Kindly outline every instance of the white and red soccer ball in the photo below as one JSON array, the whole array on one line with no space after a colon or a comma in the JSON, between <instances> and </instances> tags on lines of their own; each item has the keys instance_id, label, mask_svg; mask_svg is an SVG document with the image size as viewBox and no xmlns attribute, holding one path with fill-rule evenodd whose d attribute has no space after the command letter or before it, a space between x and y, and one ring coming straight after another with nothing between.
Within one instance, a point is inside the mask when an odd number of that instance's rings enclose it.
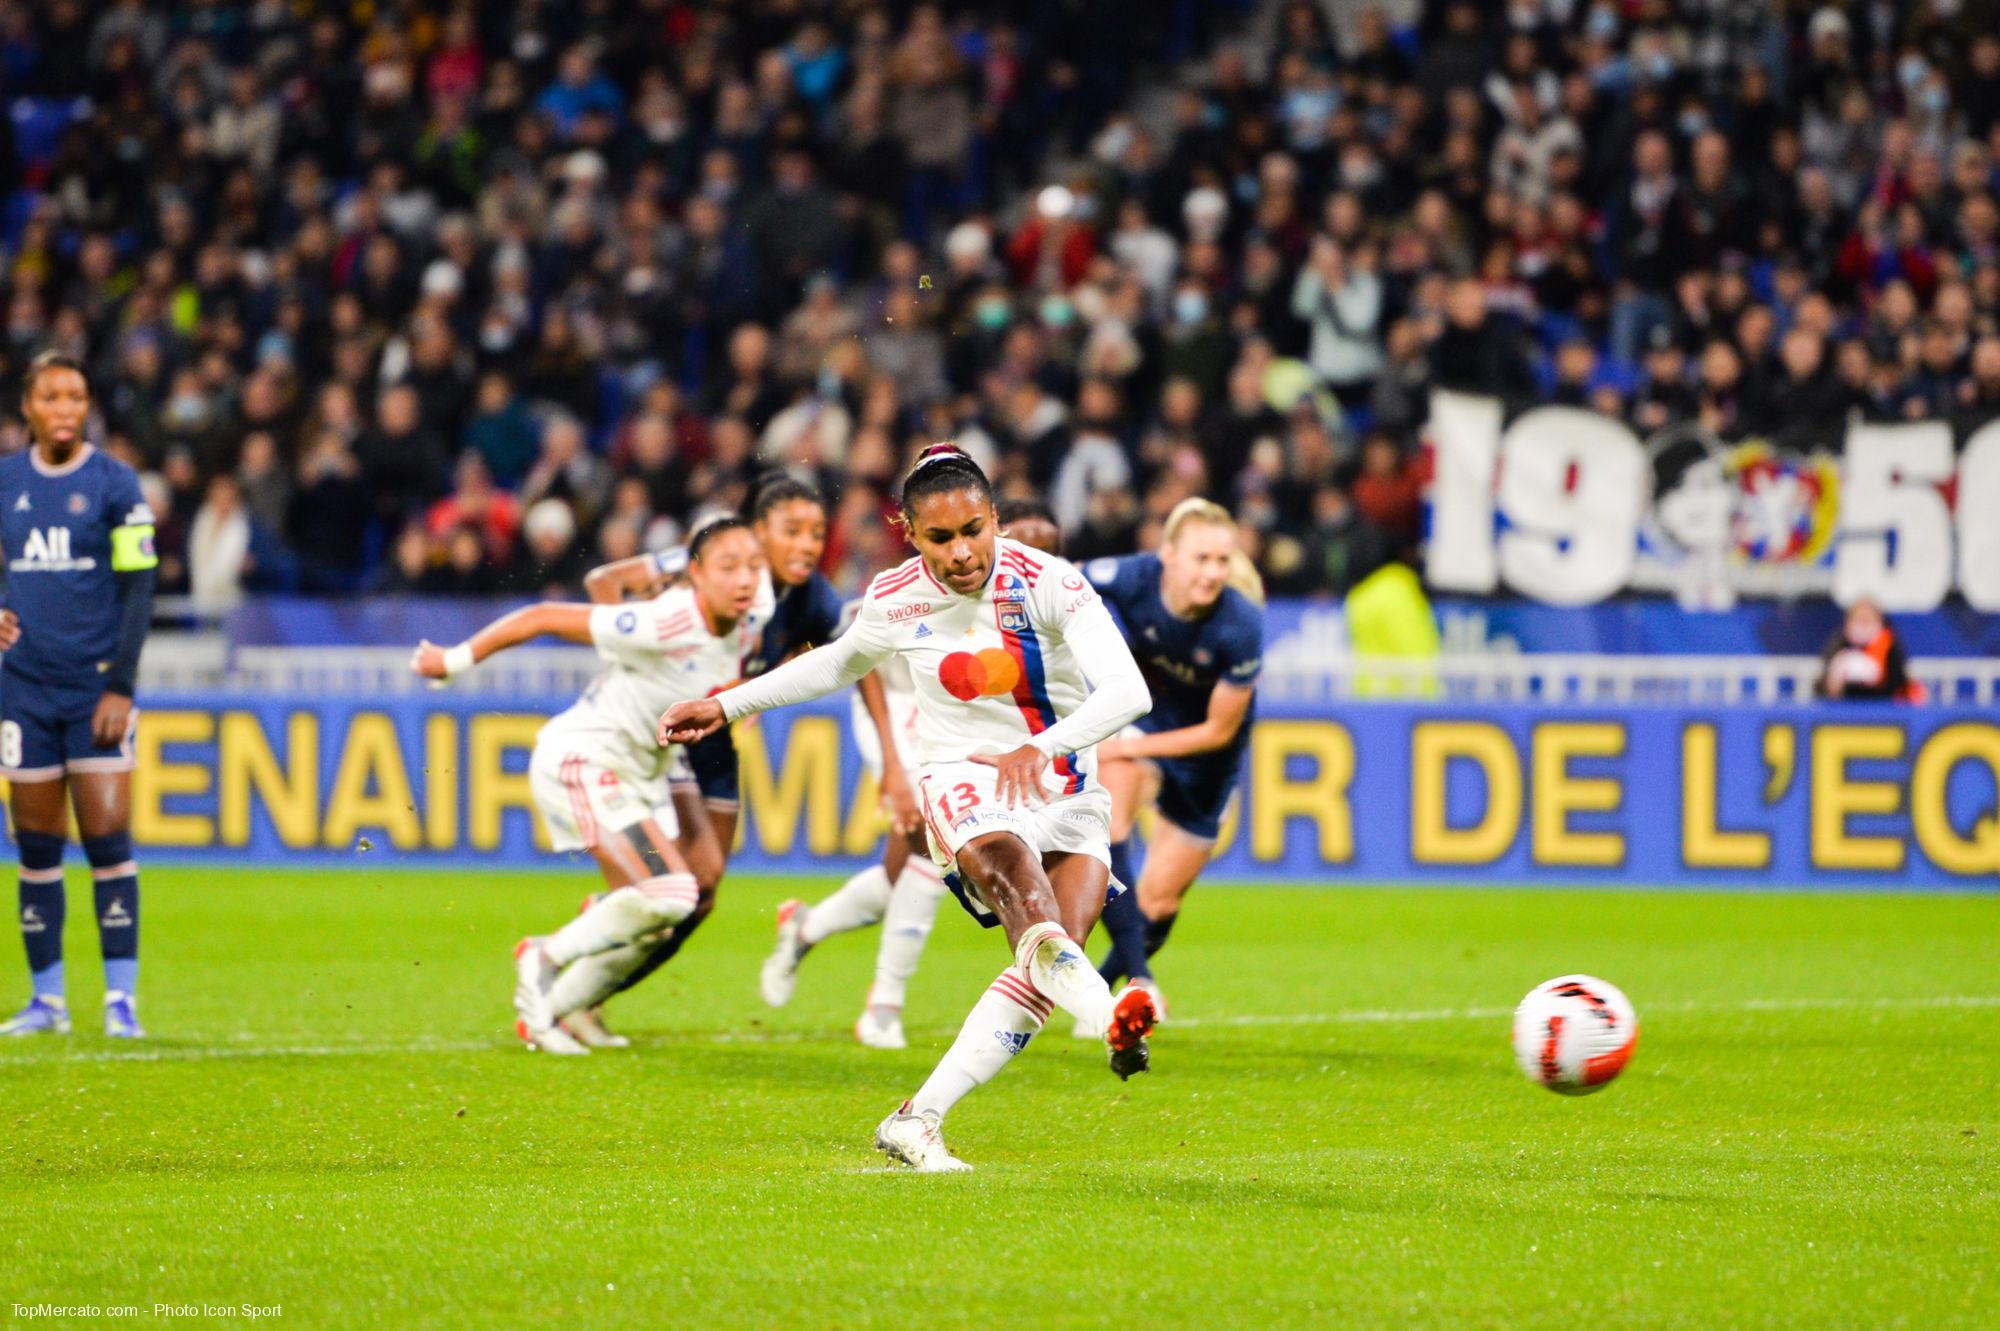
<instances>
[{"instance_id":1,"label":"white and red soccer ball","mask_svg":"<svg viewBox=\"0 0 2000 1331\"><path fill-rule=\"evenodd\" d=\"M1581 1095L1597 1091L1624 1069L1636 1046L1639 1025L1632 1004L1613 984L1580 973L1552 979L1536 987L1521 1001L1513 1017L1512 1040L1519 1067L1529 1079L1560 1094Z\"/></svg>"}]
</instances>

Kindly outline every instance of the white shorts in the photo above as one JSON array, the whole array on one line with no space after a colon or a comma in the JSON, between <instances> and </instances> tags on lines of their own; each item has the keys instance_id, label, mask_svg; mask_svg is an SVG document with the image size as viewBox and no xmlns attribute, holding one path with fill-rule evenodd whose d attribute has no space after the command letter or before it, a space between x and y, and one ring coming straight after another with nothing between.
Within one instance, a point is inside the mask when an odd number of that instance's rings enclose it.
<instances>
[{"instance_id":1,"label":"white shorts","mask_svg":"<svg viewBox=\"0 0 2000 1331\"><path fill-rule=\"evenodd\" d=\"M654 821L670 840L678 835L678 825L665 778L649 777L606 763L601 755L579 752L560 740L551 744L537 744L529 767L530 789L555 851L589 850L643 822Z\"/></svg>"},{"instance_id":2,"label":"white shorts","mask_svg":"<svg viewBox=\"0 0 2000 1331\"><path fill-rule=\"evenodd\" d=\"M915 768L913 758L918 726L918 705L915 693L888 691L885 696L892 736L898 758L907 773ZM851 695L851 724L854 738L865 768L879 783L883 768L878 731L858 690Z\"/></svg>"},{"instance_id":3,"label":"white shorts","mask_svg":"<svg viewBox=\"0 0 2000 1331\"><path fill-rule=\"evenodd\" d=\"M969 842L995 831L1014 834L1039 856L1055 853L1078 853L1092 856L1110 868L1111 798L1104 788L1092 783L1076 794L1060 794L1061 779L1044 770L1044 801L1032 807L1005 808L995 797L998 770L968 761L927 766L918 777L917 788L933 858L944 872L955 873L957 853ZM960 877L965 891L976 898L976 886Z\"/></svg>"}]
</instances>

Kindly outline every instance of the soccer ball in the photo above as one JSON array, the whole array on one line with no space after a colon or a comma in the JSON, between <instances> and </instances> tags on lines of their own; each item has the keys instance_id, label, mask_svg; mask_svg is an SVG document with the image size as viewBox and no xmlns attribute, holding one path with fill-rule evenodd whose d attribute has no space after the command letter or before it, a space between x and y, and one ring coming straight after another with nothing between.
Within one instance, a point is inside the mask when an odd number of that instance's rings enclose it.
<instances>
[{"instance_id":1,"label":"soccer ball","mask_svg":"<svg viewBox=\"0 0 2000 1331\"><path fill-rule=\"evenodd\" d=\"M1519 1067L1529 1079L1553 1091L1568 1095L1584 1095L1600 1089L1621 1073L1636 1046L1639 1022L1628 998L1612 984L1580 973L1553 979L1536 987L1519 1003L1513 1018L1512 1040Z\"/></svg>"}]
</instances>

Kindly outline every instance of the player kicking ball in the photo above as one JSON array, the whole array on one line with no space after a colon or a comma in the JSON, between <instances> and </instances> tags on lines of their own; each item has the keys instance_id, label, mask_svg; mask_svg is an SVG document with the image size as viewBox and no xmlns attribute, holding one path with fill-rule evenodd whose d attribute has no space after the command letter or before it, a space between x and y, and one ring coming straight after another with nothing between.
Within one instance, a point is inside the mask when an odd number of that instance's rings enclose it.
<instances>
[{"instance_id":1,"label":"player kicking ball","mask_svg":"<svg viewBox=\"0 0 2000 1331\"><path fill-rule=\"evenodd\" d=\"M854 1030L857 1041L870 1048L899 1050L908 1046L901 1019L908 983L915 973L946 888L928 852L923 825L912 800L891 793L908 790L919 722L917 697L907 662L892 656L872 677L880 686L872 692L866 679L854 696L852 732L866 768L877 781L892 821L881 862L856 874L832 894L809 907L797 899L780 905L776 945L760 971L760 990L767 1004L780 1008L791 1000L800 963L813 948L830 937L881 923L876 970ZM1009 498L996 503L1003 536L1048 554L1061 554L1061 533L1051 510L1041 500ZM885 749L879 737L886 732L894 741Z\"/></svg>"},{"instance_id":2,"label":"player kicking ball","mask_svg":"<svg viewBox=\"0 0 2000 1331\"><path fill-rule=\"evenodd\" d=\"M420 643L410 666L415 673L436 680L449 679L499 651L547 635L595 646L608 667L573 706L549 721L538 735L529 768L531 792L555 850L590 852L609 887L580 914L547 937L527 937L516 947L516 1032L529 1047L556 1054L587 1054L590 1049L561 1023L602 998L601 978L594 969L576 964L617 950L637 964L645 950L695 911L700 891L681 849L669 785L671 768L685 758L652 742L659 709L681 699L707 696L738 677L742 659L754 653L772 606L762 550L745 519L726 515L696 528L688 544L687 580L649 601L616 605L543 603L512 612L452 648Z\"/></svg>"},{"instance_id":3,"label":"player kicking ball","mask_svg":"<svg viewBox=\"0 0 2000 1331\"><path fill-rule=\"evenodd\" d=\"M960 1099L998 1073L1044 1025L1057 1006L1102 1032L1113 1072L1123 1079L1148 1067L1146 1039L1158 1017L1151 993L1133 987L1114 997L1080 946L1104 907L1109 881L1110 801L1084 755L1147 711L1151 697L1131 652L1098 595L1072 565L1000 536L990 483L974 461L953 447L928 449L904 479L901 521L918 557L873 579L853 626L839 639L719 696L675 703L660 719L660 744L689 744L744 716L821 697L851 685L894 656L908 664L918 700L917 793L933 857L964 906L983 924L1003 926L1014 961L995 978L929 1080L877 1128L876 1146L893 1159L927 1172L970 1169L944 1145L941 1120Z\"/></svg>"}]
</instances>

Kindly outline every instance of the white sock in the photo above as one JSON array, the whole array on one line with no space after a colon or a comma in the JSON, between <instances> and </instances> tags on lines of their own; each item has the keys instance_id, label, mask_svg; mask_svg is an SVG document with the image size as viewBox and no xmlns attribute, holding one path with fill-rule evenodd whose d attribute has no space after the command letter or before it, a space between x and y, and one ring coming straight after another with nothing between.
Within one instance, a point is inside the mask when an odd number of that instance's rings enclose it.
<instances>
[{"instance_id":1,"label":"white sock","mask_svg":"<svg viewBox=\"0 0 2000 1331\"><path fill-rule=\"evenodd\" d=\"M873 865L849 878L839 889L810 908L800 931L800 939L807 946L815 945L829 936L873 925L882 919L889 903L892 886L880 865Z\"/></svg>"},{"instance_id":2,"label":"white sock","mask_svg":"<svg viewBox=\"0 0 2000 1331\"><path fill-rule=\"evenodd\" d=\"M608 892L581 914L544 939L543 949L552 961L559 966L632 942L642 936L672 926L692 912L698 900L698 886L692 874L665 874Z\"/></svg>"},{"instance_id":3,"label":"white sock","mask_svg":"<svg viewBox=\"0 0 2000 1331\"><path fill-rule=\"evenodd\" d=\"M650 935L637 943L630 943L577 959L561 972L550 991L550 1008L557 1017L593 1007L611 997L621 982L645 960L660 935Z\"/></svg>"},{"instance_id":4,"label":"white sock","mask_svg":"<svg viewBox=\"0 0 2000 1331\"><path fill-rule=\"evenodd\" d=\"M911 1112L936 1111L941 1117L968 1093L997 1074L1042 1029L1052 1010L1052 1004L1013 966L1001 973L972 1009L951 1047L911 1102Z\"/></svg>"},{"instance_id":5,"label":"white sock","mask_svg":"<svg viewBox=\"0 0 2000 1331\"><path fill-rule=\"evenodd\" d=\"M1058 923L1044 921L1030 926L1021 937L1016 950L1017 966L1032 979L1036 989L1091 1028L1108 1032L1115 1001L1107 985L1078 944L1069 938Z\"/></svg>"},{"instance_id":6,"label":"white sock","mask_svg":"<svg viewBox=\"0 0 2000 1331\"><path fill-rule=\"evenodd\" d=\"M912 855L897 878L888 905L879 942L875 976L867 1001L869 1006L902 1008L909 979L914 975L932 929L945 888L936 867L927 860Z\"/></svg>"}]
</instances>

